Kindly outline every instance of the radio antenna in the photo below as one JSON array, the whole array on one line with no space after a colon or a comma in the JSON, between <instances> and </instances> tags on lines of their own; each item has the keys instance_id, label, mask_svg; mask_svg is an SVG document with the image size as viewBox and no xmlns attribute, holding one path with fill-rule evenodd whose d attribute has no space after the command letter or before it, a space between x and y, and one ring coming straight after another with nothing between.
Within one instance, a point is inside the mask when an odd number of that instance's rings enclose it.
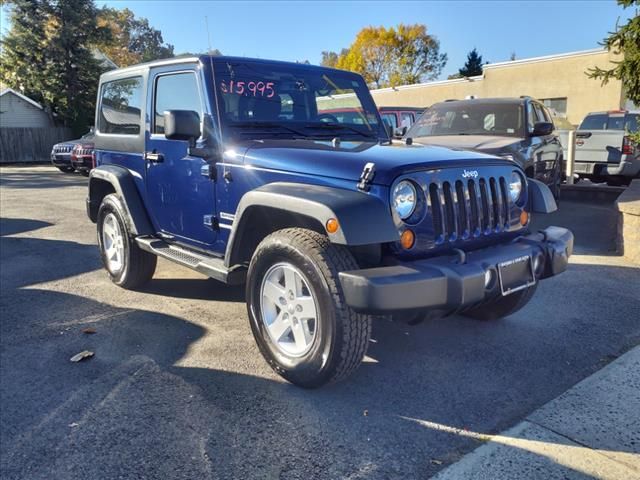
<instances>
[{"instance_id":1,"label":"radio antenna","mask_svg":"<svg viewBox=\"0 0 640 480\"><path fill-rule=\"evenodd\" d=\"M208 20L208 16L205 16L205 23L207 36L208 44L208 51L209 55L212 55L211 39L210 36Z\"/></svg>"}]
</instances>

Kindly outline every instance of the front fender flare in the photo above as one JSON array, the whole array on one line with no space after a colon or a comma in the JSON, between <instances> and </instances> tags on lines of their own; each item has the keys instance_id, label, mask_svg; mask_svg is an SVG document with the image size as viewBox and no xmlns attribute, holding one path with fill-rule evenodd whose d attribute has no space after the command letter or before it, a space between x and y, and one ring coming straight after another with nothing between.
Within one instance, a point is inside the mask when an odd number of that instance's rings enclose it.
<instances>
[{"instance_id":1,"label":"front fender flare","mask_svg":"<svg viewBox=\"0 0 640 480\"><path fill-rule=\"evenodd\" d=\"M337 232L327 235L332 243L352 246L378 244L399 241L399 233L393 222L388 206L379 198L362 192L332 187L282 182L268 184L246 193L241 199L237 208L225 256L228 262L235 257L234 246L241 237L245 227L243 219L249 210L256 207L265 207L307 217L317 221L323 228L331 217L338 220L340 227Z\"/></svg>"}]
</instances>

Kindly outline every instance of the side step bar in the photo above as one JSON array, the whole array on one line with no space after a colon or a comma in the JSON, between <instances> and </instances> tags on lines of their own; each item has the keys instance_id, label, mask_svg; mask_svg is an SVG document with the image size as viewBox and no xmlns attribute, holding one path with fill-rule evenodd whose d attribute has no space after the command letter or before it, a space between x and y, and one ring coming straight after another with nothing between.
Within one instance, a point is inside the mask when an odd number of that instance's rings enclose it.
<instances>
[{"instance_id":1,"label":"side step bar","mask_svg":"<svg viewBox=\"0 0 640 480\"><path fill-rule=\"evenodd\" d=\"M137 237L135 241L141 249L197 271L214 279L225 283L235 285L244 283L246 276L246 268L239 266L229 268L224 265L224 259L218 258L210 257L188 249L178 246L169 244L160 239L145 237Z\"/></svg>"}]
</instances>

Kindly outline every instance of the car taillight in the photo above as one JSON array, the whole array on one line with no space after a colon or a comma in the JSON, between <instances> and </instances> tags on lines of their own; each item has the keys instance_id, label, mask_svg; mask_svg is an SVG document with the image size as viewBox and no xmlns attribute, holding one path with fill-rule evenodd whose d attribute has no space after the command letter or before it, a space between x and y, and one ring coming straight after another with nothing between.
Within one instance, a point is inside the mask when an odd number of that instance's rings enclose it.
<instances>
[{"instance_id":1,"label":"car taillight","mask_svg":"<svg viewBox=\"0 0 640 480\"><path fill-rule=\"evenodd\" d=\"M633 154L634 146L635 148L634 142L632 142L629 136L625 136L623 137L622 150L622 154L626 154L631 155Z\"/></svg>"}]
</instances>

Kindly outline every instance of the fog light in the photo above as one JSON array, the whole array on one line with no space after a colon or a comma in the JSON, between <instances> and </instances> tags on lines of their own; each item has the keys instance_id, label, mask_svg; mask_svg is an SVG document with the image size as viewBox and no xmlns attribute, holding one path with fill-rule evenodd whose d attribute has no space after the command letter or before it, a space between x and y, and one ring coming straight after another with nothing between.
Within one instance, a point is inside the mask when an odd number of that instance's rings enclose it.
<instances>
[{"instance_id":1,"label":"fog light","mask_svg":"<svg viewBox=\"0 0 640 480\"><path fill-rule=\"evenodd\" d=\"M492 269L486 269L484 277L485 289L489 289L492 285L494 280L494 273Z\"/></svg>"},{"instance_id":2,"label":"fog light","mask_svg":"<svg viewBox=\"0 0 640 480\"><path fill-rule=\"evenodd\" d=\"M402 233L400 241L403 248L407 250L412 248L415 242L415 235L412 230L407 229Z\"/></svg>"}]
</instances>

